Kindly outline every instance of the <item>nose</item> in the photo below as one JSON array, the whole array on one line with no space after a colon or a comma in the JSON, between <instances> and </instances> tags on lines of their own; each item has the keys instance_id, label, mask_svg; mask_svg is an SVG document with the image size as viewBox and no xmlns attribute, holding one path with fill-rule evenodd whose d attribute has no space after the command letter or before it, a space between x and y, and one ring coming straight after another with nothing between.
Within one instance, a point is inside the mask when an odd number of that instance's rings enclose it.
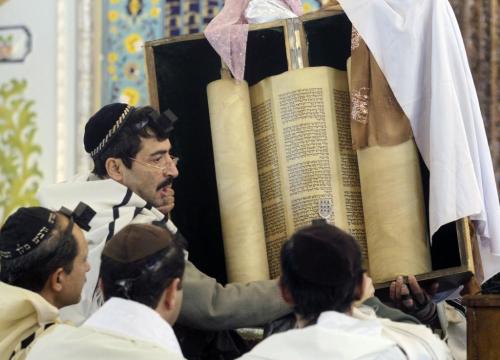
<instances>
[{"instance_id":1,"label":"nose","mask_svg":"<svg viewBox=\"0 0 500 360\"><path fill-rule=\"evenodd\" d=\"M91 268L90 264L87 260L86 263L86 267L85 272L89 272Z\"/></svg>"},{"instance_id":2,"label":"nose","mask_svg":"<svg viewBox=\"0 0 500 360\"><path fill-rule=\"evenodd\" d=\"M177 164L173 162L172 161L171 169L171 173L170 175L174 178L178 177L179 173L177 166Z\"/></svg>"},{"instance_id":3,"label":"nose","mask_svg":"<svg viewBox=\"0 0 500 360\"><path fill-rule=\"evenodd\" d=\"M178 177L179 173L177 166L177 159L175 160L171 158L169 160L168 166L166 166L164 170L165 170L166 175L169 175L173 177L174 178Z\"/></svg>"}]
</instances>

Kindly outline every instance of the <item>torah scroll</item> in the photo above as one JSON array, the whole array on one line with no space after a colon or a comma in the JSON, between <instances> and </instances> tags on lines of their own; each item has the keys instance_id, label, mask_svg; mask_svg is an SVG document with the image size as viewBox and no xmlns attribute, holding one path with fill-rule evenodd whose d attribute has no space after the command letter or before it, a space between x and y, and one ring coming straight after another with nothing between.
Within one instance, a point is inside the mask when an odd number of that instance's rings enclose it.
<instances>
[{"instance_id":1,"label":"torah scroll","mask_svg":"<svg viewBox=\"0 0 500 360\"><path fill-rule=\"evenodd\" d=\"M392 280L398 275L427 273L432 270L430 258L429 242L427 238L424 199L418 154L409 121L397 101L381 70L361 37L352 51L351 66L351 127L354 148L357 149L370 267L370 274L376 283Z\"/></svg>"},{"instance_id":2,"label":"torah scroll","mask_svg":"<svg viewBox=\"0 0 500 360\"><path fill-rule=\"evenodd\" d=\"M271 277L280 275L280 250L283 242L292 235L297 228L311 223L313 219L319 218L319 203L331 203L331 214L327 214L328 220L354 235L361 245L365 264L367 265L366 242L356 153L352 148L350 129L350 104L346 72L326 67L315 67L291 71L267 78L251 87L249 101L245 84L237 84L231 80L222 80L209 84L208 91L215 162L228 275L230 281L255 279L257 274L263 274L263 263L268 263ZM261 229L258 219L263 219L267 260L264 251L259 248L258 240Z\"/></svg>"},{"instance_id":3,"label":"torah scroll","mask_svg":"<svg viewBox=\"0 0 500 360\"><path fill-rule=\"evenodd\" d=\"M227 273L229 282L244 282L268 279L269 274L266 251L261 201L258 180L255 145L252 124L248 86L245 82L237 83L232 79L224 79L210 83L207 88L215 164Z\"/></svg>"},{"instance_id":4,"label":"torah scroll","mask_svg":"<svg viewBox=\"0 0 500 360\"><path fill-rule=\"evenodd\" d=\"M346 72L326 67L311 67L292 71L264 79L250 89L259 178L266 235L267 251L271 276L277 276L280 272L279 256L282 244L299 227L310 224L313 219L319 218L319 202L331 201L332 211L329 221L354 235L362 247L365 265L367 264L366 242L356 153L352 148L350 129L350 103Z\"/></svg>"}]
</instances>

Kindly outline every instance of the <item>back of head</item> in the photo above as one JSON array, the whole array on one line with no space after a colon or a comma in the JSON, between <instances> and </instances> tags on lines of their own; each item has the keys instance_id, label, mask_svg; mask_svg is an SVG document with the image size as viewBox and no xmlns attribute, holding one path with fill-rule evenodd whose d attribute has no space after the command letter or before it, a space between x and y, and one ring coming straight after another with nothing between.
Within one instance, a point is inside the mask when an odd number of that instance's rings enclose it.
<instances>
[{"instance_id":1,"label":"back of head","mask_svg":"<svg viewBox=\"0 0 500 360\"><path fill-rule=\"evenodd\" d=\"M106 300L112 297L117 297L136 301L154 309L156 308L164 290L177 278L182 279L185 265L184 253L182 247L167 229L158 225L140 224L132 224L125 227L108 241L102 253L100 273L103 292Z\"/></svg>"},{"instance_id":2,"label":"back of head","mask_svg":"<svg viewBox=\"0 0 500 360\"><path fill-rule=\"evenodd\" d=\"M361 252L356 240L350 235L334 226L326 224L310 225L299 230L283 245L281 254L282 270L281 283L291 296L293 300L295 313L299 315L306 320L315 321L321 312L331 310L342 312L350 310L352 304L357 298L356 287L362 283L364 270L362 268Z\"/></svg>"},{"instance_id":3,"label":"back of head","mask_svg":"<svg viewBox=\"0 0 500 360\"><path fill-rule=\"evenodd\" d=\"M107 176L107 172L105 167L105 163L108 158L120 158L128 169L132 166L132 160L141 149L141 138L156 138L159 142L168 138L170 133L173 129L173 123L176 118L170 111L160 115L156 110L149 106L137 108L121 103L114 103L105 106L90 118L85 127L84 142L85 149L91 156L94 162L94 168L93 172L97 175L103 177Z\"/></svg>"},{"instance_id":4,"label":"back of head","mask_svg":"<svg viewBox=\"0 0 500 360\"><path fill-rule=\"evenodd\" d=\"M31 207L19 209L7 219L0 231L0 280L6 283L39 293L44 287L50 275L60 268L66 273L71 273L74 261L78 253L78 244L72 232L73 228L73 222L67 218L62 213L54 212L42 207Z\"/></svg>"}]
</instances>

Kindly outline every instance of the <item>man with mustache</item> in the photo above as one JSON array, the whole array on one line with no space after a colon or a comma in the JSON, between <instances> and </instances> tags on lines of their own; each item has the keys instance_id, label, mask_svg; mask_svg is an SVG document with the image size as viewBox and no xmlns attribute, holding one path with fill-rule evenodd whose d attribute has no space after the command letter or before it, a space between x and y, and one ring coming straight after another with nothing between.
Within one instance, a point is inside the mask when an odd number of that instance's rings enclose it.
<instances>
[{"instance_id":1,"label":"man with mustache","mask_svg":"<svg viewBox=\"0 0 500 360\"><path fill-rule=\"evenodd\" d=\"M171 186L172 180L178 176L177 158L171 155L171 145L169 137L176 116L168 111L161 115L151 107L135 108L125 104L116 103L105 106L89 119L85 129L84 142L86 151L91 155L94 163L92 174L69 182L52 185L42 188L39 193L41 203L49 207L56 208L62 205L69 207L84 200L97 214L90 224L91 228L86 235L90 247L89 260L92 268L82 295L82 301L61 314L63 318L81 323L100 307L103 300L97 284L101 253L107 240L129 223L150 223L156 221L164 222L172 233L179 233L167 216L174 206L174 192ZM281 299L276 281L262 281L245 284L230 284L223 286L213 279L199 271L191 262L187 261L183 283L184 301L178 323L193 328L204 330L222 330L261 325L290 312L290 308Z\"/></svg>"}]
</instances>

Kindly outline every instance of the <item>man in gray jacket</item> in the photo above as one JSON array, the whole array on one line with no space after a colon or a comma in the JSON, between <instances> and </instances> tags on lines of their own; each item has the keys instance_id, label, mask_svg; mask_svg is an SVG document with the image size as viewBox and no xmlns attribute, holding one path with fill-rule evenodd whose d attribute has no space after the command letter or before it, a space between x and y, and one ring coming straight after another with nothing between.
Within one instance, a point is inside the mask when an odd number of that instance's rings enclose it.
<instances>
[{"instance_id":1,"label":"man in gray jacket","mask_svg":"<svg viewBox=\"0 0 500 360\"><path fill-rule=\"evenodd\" d=\"M171 155L170 133L173 128L173 113L160 114L151 107L135 108L124 104L116 103L105 106L89 119L85 129L84 144L94 163L92 174L67 182L43 187L38 194L41 203L50 208L70 207L82 200L97 212L86 235L89 242L89 260L92 266L80 303L62 312L64 318L80 323L90 316L103 302L97 284L100 255L107 240L129 223L150 223L154 221L163 222L174 233L178 233L174 224L167 218L174 205L174 193L171 181L178 176L177 159ZM187 261L184 282L184 300L178 323L201 330L221 330L260 325L271 321L289 312L289 307L280 298L276 280L252 282L247 284L230 284L223 286L214 279L200 272L191 262Z\"/></svg>"}]
</instances>

